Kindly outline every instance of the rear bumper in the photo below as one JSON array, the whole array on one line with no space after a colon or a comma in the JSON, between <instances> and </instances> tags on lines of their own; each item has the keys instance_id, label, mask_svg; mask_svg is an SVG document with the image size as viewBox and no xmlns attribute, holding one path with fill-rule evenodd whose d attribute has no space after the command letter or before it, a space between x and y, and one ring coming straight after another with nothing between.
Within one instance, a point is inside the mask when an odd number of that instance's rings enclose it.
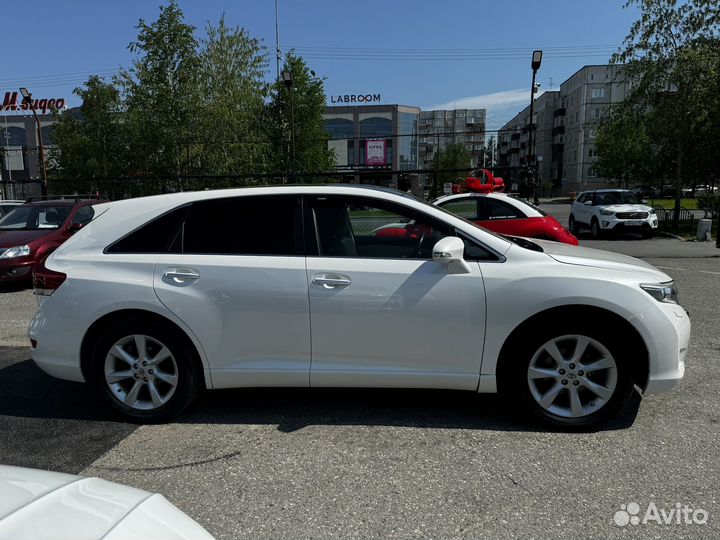
<instances>
[{"instance_id":1,"label":"rear bumper","mask_svg":"<svg viewBox=\"0 0 720 540\"><path fill-rule=\"evenodd\" d=\"M81 344L86 329L80 322L60 315L51 298L41 298L41 304L30 324L27 336L37 342L36 347L31 349L31 357L38 367L51 376L62 379L78 382L86 382L81 370L80 355Z\"/></svg>"}]
</instances>

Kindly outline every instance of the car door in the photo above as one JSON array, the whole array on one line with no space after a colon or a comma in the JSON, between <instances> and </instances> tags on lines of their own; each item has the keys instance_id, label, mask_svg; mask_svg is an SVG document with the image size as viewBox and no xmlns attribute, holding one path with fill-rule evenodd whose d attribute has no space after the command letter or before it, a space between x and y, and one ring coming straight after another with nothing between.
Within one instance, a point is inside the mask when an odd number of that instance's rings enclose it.
<instances>
[{"instance_id":1,"label":"car door","mask_svg":"<svg viewBox=\"0 0 720 540\"><path fill-rule=\"evenodd\" d=\"M529 231L527 227L527 216L519 209L507 202L490 197L483 197L481 204L480 215L483 220L478 223L482 226L492 231L504 234L526 236Z\"/></svg>"},{"instance_id":2,"label":"car door","mask_svg":"<svg viewBox=\"0 0 720 540\"><path fill-rule=\"evenodd\" d=\"M577 223L588 224L589 226L590 220L590 215L589 207L585 204L589 199L589 193L582 193L573 204L572 212L575 219Z\"/></svg>"},{"instance_id":3,"label":"car door","mask_svg":"<svg viewBox=\"0 0 720 540\"><path fill-rule=\"evenodd\" d=\"M309 384L310 348L308 291L302 242L300 197L282 196L247 196L200 201L192 204L170 253L160 255L154 269L154 287L159 300L194 331L208 356L214 388L245 386L305 386Z\"/></svg>"},{"instance_id":4,"label":"car door","mask_svg":"<svg viewBox=\"0 0 720 540\"><path fill-rule=\"evenodd\" d=\"M405 206L367 197L328 197L308 197L309 206L306 220L315 226L315 243L307 259L307 279L309 288L312 346L311 386L423 387L473 389L477 387L482 356L485 324L485 302L483 282L479 264L472 261L469 274L451 274L446 264L432 260L432 248L439 239L455 232L452 228Z\"/></svg>"}]
</instances>

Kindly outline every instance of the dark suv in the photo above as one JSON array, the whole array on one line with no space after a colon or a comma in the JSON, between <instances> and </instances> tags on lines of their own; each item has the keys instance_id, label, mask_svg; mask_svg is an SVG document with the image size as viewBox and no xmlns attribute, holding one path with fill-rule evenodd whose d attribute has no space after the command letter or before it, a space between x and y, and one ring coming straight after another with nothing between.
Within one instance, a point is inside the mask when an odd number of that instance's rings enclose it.
<instances>
[{"instance_id":1,"label":"dark suv","mask_svg":"<svg viewBox=\"0 0 720 540\"><path fill-rule=\"evenodd\" d=\"M52 200L44 198L31 198L24 204L17 207L0 219L0 282L27 279L31 278L33 267L66 240L75 232L91 221L96 214L93 206L106 201L95 198L89 199L72 196L65 198L56 198Z\"/></svg>"}]
</instances>

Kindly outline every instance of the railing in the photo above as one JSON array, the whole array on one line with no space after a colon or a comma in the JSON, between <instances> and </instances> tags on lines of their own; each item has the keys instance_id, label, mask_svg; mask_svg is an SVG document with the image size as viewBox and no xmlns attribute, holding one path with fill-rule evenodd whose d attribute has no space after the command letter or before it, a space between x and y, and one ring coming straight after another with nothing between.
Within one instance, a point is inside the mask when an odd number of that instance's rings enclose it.
<instances>
[{"instance_id":1,"label":"railing","mask_svg":"<svg viewBox=\"0 0 720 540\"><path fill-rule=\"evenodd\" d=\"M674 227L674 209L665 209L656 205L655 210L658 217L658 229L663 231L681 235L695 235L697 226L698 219L691 210L681 207L678 220L677 227Z\"/></svg>"}]
</instances>

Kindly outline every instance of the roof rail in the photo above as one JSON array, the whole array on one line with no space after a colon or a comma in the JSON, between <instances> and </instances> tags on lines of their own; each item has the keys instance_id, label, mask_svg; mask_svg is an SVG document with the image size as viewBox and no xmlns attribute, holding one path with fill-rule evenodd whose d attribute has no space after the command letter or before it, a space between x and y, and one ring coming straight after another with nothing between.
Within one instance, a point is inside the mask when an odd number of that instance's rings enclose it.
<instances>
[{"instance_id":1,"label":"roof rail","mask_svg":"<svg viewBox=\"0 0 720 540\"><path fill-rule=\"evenodd\" d=\"M64 194L66 195L57 195L37 196L33 196L26 199L26 203L41 201L54 200L73 200L76 202L83 200L99 199L101 198L100 194L90 194L84 195L74 194L70 195Z\"/></svg>"}]
</instances>

